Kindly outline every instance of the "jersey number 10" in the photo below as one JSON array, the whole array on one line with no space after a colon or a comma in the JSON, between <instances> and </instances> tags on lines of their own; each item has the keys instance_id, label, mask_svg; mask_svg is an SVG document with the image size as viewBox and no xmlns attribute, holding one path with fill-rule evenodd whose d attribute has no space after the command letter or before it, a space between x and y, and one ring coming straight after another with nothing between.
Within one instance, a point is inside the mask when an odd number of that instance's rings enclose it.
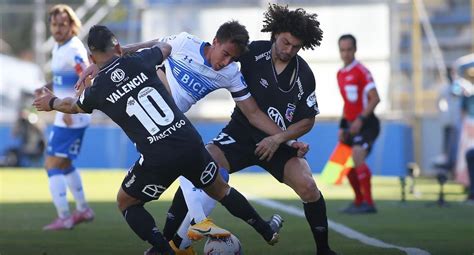
<instances>
[{"instance_id":1,"label":"jersey number 10","mask_svg":"<svg viewBox=\"0 0 474 255\"><path fill-rule=\"evenodd\" d=\"M151 135L157 134L161 129L156 125L164 126L169 125L174 119L174 113L166 102L156 89L151 87L145 87L139 91L138 96L138 101L134 98L132 96L128 98L127 102L126 111L129 116L136 116L140 122L147 130ZM155 105L150 101L150 97L155 103ZM156 104L159 108L158 110L155 106Z\"/></svg>"}]
</instances>

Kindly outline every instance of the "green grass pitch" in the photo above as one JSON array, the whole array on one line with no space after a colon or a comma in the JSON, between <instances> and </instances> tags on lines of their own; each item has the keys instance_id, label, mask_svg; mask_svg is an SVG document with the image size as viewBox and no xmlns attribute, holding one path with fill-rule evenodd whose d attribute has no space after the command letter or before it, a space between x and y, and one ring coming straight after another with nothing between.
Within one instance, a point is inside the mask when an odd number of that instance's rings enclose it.
<instances>
[{"instance_id":1,"label":"green grass pitch","mask_svg":"<svg viewBox=\"0 0 474 255\"><path fill-rule=\"evenodd\" d=\"M0 169L0 255L31 254L45 255L82 254L142 254L149 246L133 234L117 209L115 203L115 195L126 171L115 170L81 171L87 198L97 215L94 222L77 226L73 231L45 232L40 229L55 217L55 210L50 200L46 174L43 170L11 169ZM348 184L338 186L318 184L326 199L329 218L354 230L387 243L404 247L415 247L433 254L474 254L474 207L462 203L465 197L462 186L449 182L445 188L446 198L450 203L449 207L426 206L436 200L439 187L434 179L420 179L416 181L415 194L407 194L407 203L400 204L400 186L398 178L382 177L373 178L374 195L379 212L375 215L365 215L351 216L338 213L339 208L343 207L352 199L352 193ZM251 227L230 215L222 206L218 205L212 216L216 223L232 231L240 239L245 255L264 254L314 254L314 246L309 229L304 218L267 208L252 202L263 217L268 217L275 211L282 215L286 221L282 230L280 242L273 247L267 245L263 240ZM290 189L274 180L269 174L247 174L232 174L230 183L244 194L272 200L302 208L302 204ZM372 247L330 230L330 245L340 254L406 254L400 250ZM164 218L177 185L175 184L162 195L160 200L149 203L147 207L154 216L160 228L163 226ZM196 249L201 255L204 240L195 244Z\"/></svg>"}]
</instances>

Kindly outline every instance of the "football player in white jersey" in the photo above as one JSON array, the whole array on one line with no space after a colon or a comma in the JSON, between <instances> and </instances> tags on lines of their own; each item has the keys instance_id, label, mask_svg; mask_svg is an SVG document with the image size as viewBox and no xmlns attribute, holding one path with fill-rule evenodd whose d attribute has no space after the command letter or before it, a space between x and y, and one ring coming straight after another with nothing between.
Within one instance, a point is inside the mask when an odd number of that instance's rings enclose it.
<instances>
[{"instance_id":1,"label":"football player in white jersey","mask_svg":"<svg viewBox=\"0 0 474 255\"><path fill-rule=\"evenodd\" d=\"M172 96L180 110L184 112L188 111L191 106L211 92L221 88L229 90L236 104L249 119L250 124L271 135L260 142L255 152L262 159L270 159L281 143L287 141L286 135L267 115L260 111L255 101L249 92L235 60L246 51L249 39L248 33L244 26L235 21L229 21L220 26L211 44L193 35L183 32L178 34L147 42L128 45L122 47L123 54L136 51L153 45L158 41L164 41L172 46L172 51L169 57L164 61L164 65L158 69L158 75ZM175 224L182 225L178 231L178 240L171 241L171 246L182 251L187 248L188 254L193 254L190 238L197 241L204 236L199 231L209 229L206 218L210 211L203 207L201 203L203 197L207 195L199 189L195 188L190 181L180 176L180 188L177 192L176 197L184 195L188 211L185 220L181 223L182 218L175 215L168 214L167 223L163 231L165 236L169 241L173 237L177 227L168 227ZM91 65L86 70L76 86L80 86L84 77L97 71L97 67ZM299 149L300 154L304 155L308 149L307 145L297 141L292 146ZM217 227L211 223L211 229L220 236L224 234L231 235L227 231ZM275 221L281 225L281 217L274 215ZM224 177L228 175L226 170L221 170ZM189 228L192 222L197 223ZM174 223L173 219L181 219Z\"/></svg>"},{"instance_id":2,"label":"football player in white jersey","mask_svg":"<svg viewBox=\"0 0 474 255\"><path fill-rule=\"evenodd\" d=\"M49 179L49 187L58 216L52 223L44 226L43 230L54 230L71 229L76 224L93 220L94 213L86 201L80 174L72 162L78 156L85 130L91 120L88 114L72 115L56 112L54 125L49 136L45 166ZM73 96L76 92L74 86L79 77L80 73L84 70L88 63L87 51L77 35L82 24L70 6L61 4L53 6L49 13L49 24L51 33L56 43L52 52L52 81L44 87L53 88L56 94L62 97ZM76 211L72 214L69 209L67 198L67 186L72 193L76 203ZM35 93L40 94L43 88L38 88Z\"/></svg>"}]
</instances>

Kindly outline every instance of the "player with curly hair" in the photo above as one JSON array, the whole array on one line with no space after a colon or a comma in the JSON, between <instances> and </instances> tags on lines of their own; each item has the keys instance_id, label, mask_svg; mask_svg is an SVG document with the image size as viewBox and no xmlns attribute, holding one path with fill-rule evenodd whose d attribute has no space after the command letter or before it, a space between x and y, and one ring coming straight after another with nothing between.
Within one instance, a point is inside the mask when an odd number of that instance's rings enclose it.
<instances>
[{"instance_id":1,"label":"player with curly hair","mask_svg":"<svg viewBox=\"0 0 474 255\"><path fill-rule=\"evenodd\" d=\"M261 111L267 114L292 139L296 139L310 131L314 124L315 117L319 112L315 92L315 78L309 66L297 53L302 49L312 49L320 44L323 34L316 14L309 14L303 9L289 10L287 6L272 4L265 14L263 32L271 32L271 41L255 41L249 44L249 51L240 57L241 69L249 90L256 101ZM329 248L328 240L328 226L325 201L312 176L311 170L306 159L297 156L297 150L291 147L291 143L281 145L270 160L262 160L255 152L259 141L268 135L253 126L238 107L236 107L228 124L207 148L219 165L233 173L250 166L257 165L263 168L271 174L279 181L291 187L302 200L305 214L316 244L317 254L337 254ZM204 207L215 204L214 200L203 201Z\"/></svg>"}]
</instances>

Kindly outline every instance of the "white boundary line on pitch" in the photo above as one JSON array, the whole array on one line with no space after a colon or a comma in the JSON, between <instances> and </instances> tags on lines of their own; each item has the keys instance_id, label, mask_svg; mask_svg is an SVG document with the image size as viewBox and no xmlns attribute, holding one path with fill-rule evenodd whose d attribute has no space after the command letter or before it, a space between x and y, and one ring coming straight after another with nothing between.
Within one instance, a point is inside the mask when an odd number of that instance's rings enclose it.
<instances>
[{"instance_id":1,"label":"white boundary line on pitch","mask_svg":"<svg viewBox=\"0 0 474 255\"><path fill-rule=\"evenodd\" d=\"M342 224L332 221L328 219L329 228L344 236L348 238L357 240L364 244L376 247L383 248L392 248L400 250L404 252L409 255L430 255L429 252L418 248L408 247L403 247L387 243L361 233L346 226ZM281 203L276 201L265 199L258 198L253 196L249 196L250 199L259 204L263 206L279 210L295 216L305 218L304 211L297 207Z\"/></svg>"}]
</instances>

